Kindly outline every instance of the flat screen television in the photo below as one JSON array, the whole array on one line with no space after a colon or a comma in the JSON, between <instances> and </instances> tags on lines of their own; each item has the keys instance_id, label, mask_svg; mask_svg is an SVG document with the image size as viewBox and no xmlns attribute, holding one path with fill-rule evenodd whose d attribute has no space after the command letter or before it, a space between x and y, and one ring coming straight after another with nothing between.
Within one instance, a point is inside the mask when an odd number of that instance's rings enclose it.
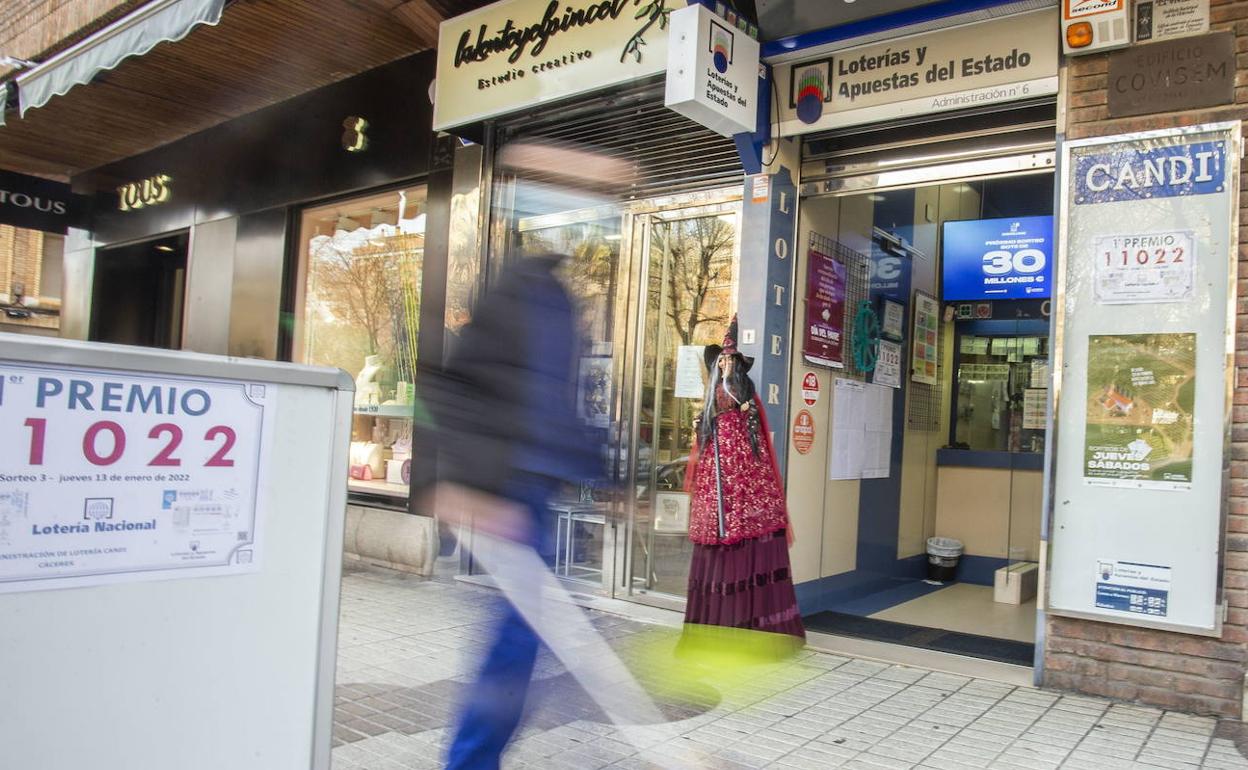
<instances>
[{"instance_id":1,"label":"flat screen television","mask_svg":"<svg viewBox=\"0 0 1248 770\"><path fill-rule=\"evenodd\" d=\"M943 224L942 276L942 298L947 301L1034 299L1052 297L1053 225L1052 215L1008 218L954 221Z\"/></svg>"}]
</instances>

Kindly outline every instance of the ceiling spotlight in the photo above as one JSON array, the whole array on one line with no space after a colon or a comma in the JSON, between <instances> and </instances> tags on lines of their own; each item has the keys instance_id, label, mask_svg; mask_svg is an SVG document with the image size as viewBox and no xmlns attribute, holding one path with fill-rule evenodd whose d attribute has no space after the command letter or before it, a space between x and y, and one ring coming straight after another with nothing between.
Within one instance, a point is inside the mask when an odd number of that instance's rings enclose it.
<instances>
[{"instance_id":1,"label":"ceiling spotlight","mask_svg":"<svg viewBox=\"0 0 1248 770\"><path fill-rule=\"evenodd\" d=\"M154 247L159 251L170 253L176 250L173 247L165 244L161 244Z\"/></svg>"}]
</instances>

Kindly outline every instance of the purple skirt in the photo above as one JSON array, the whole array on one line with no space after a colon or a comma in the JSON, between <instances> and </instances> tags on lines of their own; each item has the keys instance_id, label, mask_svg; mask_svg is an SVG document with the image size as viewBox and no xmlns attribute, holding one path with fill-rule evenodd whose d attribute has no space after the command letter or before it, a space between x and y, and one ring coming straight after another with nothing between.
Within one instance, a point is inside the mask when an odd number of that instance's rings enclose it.
<instances>
[{"instance_id":1,"label":"purple skirt","mask_svg":"<svg viewBox=\"0 0 1248 770\"><path fill-rule=\"evenodd\" d=\"M689 577L685 623L710 625L786 634L804 639L805 633L795 595L784 528L774 532L728 545L704 545L695 543Z\"/></svg>"}]
</instances>

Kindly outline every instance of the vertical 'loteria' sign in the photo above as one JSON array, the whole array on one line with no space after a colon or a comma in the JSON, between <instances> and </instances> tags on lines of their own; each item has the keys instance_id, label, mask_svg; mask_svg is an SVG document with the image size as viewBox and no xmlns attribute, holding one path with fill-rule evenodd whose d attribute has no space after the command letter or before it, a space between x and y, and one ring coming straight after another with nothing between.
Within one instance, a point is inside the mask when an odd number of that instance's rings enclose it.
<instances>
[{"instance_id":1,"label":"vertical 'loteria' sign","mask_svg":"<svg viewBox=\"0 0 1248 770\"><path fill-rule=\"evenodd\" d=\"M449 129L533 106L664 72L667 62L668 20L676 0L505 0L445 21L440 25L433 129Z\"/></svg>"},{"instance_id":2,"label":"vertical 'loteria' sign","mask_svg":"<svg viewBox=\"0 0 1248 770\"><path fill-rule=\"evenodd\" d=\"M666 106L724 136L754 132L757 123L759 43L744 32L734 27L702 5L692 5L671 13L665 100Z\"/></svg>"}]
</instances>

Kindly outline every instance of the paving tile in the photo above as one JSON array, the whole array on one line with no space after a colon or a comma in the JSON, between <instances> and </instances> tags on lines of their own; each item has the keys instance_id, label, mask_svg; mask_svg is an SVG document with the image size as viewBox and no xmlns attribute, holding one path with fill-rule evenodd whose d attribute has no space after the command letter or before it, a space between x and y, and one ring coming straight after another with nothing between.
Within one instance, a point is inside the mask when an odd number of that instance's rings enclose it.
<instances>
[{"instance_id":1,"label":"paving tile","mask_svg":"<svg viewBox=\"0 0 1248 770\"><path fill-rule=\"evenodd\" d=\"M983 768L1101 770L1204 767L1213 770L1248 770L1248 763L1231 741L1213 738L1216 720L893 665L807 651L788 663L737 672L731 684L720 688L713 707L667 704L672 722L623 730L607 722L552 655L540 656L527 720L506 754L504 768L553 770L651 770L663 763L742 770L761 768L917 768L944 770ZM501 606L494 593L439 579L426 580L370 568L348 570L344 580L332 755L334 770L422 770L440 767L463 683L471 680ZM591 625L618 650L640 650L641 632L655 629L622 617L590 612Z\"/></svg>"}]
</instances>

